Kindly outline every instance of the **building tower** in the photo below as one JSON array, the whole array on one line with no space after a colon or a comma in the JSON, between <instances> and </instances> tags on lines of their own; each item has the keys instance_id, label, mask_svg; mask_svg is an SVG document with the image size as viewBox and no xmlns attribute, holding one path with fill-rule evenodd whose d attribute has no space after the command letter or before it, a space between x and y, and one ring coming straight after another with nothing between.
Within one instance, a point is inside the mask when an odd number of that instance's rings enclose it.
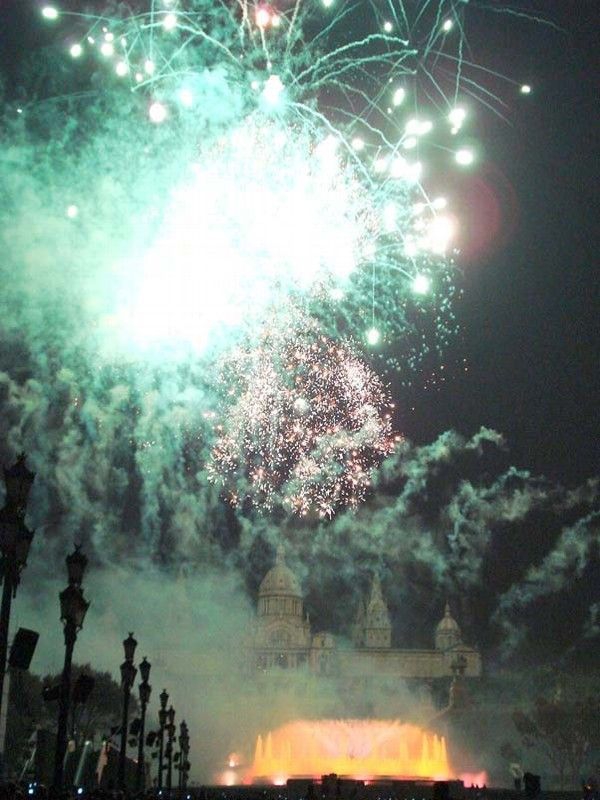
<instances>
[{"instance_id":1,"label":"building tower","mask_svg":"<svg viewBox=\"0 0 600 800\"><path fill-rule=\"evenodd\" d=\"M277 548L276 563L268 572L259 586L257 629L255 640L258 666L265 669L275 666L286 668L298 666L307 660L310 648L311 638L309 621L304 618L302 595L299 583L295 575L286 564L282 545Z\"/></svg>"},{"instance_id":2,"label":"building tower","mask_svg":"<svg viewBox=\"0 0 600 800\"><path fill-rule=\"evenodd\" d=\"M373 579L370 595L366 608L364 628L364 646L368 648L391 648L391 624L389 612L386 604L383 598L380 580L379 576L376 574Z\"/></svg>"},{"instance_id":3,"label":"building tower","mask_svg":"<svg viewBox=\"0 0 600 800\"><path fill-rule=\"evenodd\" d=\"M352 642L355 648L360 648L364 647L365 641L365 618L366 614L365 605L361 597L359 601L357 612L354 623L352 627Z\"/></svg>"},{"instance_id":4,"label":"building tower","mask_svg":"<svg viewBox=\"0 0 600 800\"><path fill-rule=\"evenodd\" d=\"M451 614L449 603L446 603L444 616L437 626L435 633L435 646L436 650L449 650L462 644L462 638L460 628L458 624Z\"/></svg>"}]
</instances>

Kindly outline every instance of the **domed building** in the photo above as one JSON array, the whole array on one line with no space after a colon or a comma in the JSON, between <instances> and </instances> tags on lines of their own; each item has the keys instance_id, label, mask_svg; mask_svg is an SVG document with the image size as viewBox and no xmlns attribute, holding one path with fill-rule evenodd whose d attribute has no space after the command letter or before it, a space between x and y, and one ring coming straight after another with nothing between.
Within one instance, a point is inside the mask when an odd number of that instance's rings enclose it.
<instances>
[{"instance_id":1,"label":"domed building","mask_svg":"<svg viewBox=\"0 0 600 800\"><path fill-rule=\"evenodd\" d=\"M279 546L275 564L264 577L259 589L257 615L252 645L254 665L260 670L268 672L274 669L294 669L306 666L316 674L335 676L352 680L377 675L389 678L407 678L430 679L452 677L460 664L460 672L466 677L479 677L481 673L481 657L478 649L463 643L459 625L453 617L448 602L443 616L433 633L434 649L405 649L392 646L392 625L388 607L384 598L379 575L374 575L367 602L360 601L352 631L352 647L338 645L335 636L327 632L312 634L308 617L304 612L302 592L297 578L285 562L284 549Z\"/></svg>"},{"instance_id":2,"label":"domed building","mask_svg":"<svg viewBox=\"0 0 600 800\"><path fill-rule=\"evenodd\" d=\"M451 614L449 603L446 603L444 616L437 626L435 633L435 646L437 650L443 651L452 649L460 646L462 642L461 632L458 624Z\"/></svg>"},{"instance_id":3,"label":"domed building","mask_svg":"<svg viewBox=\"0 0 600 800\"><path fill-rule=\"evenodd\" d=\"M277 551L276 563L265 576L259 587L257 624L254 644L258 667L264 669L276 666L284 668L293 668L306 664L311 648L311 633L308 618L304 616L302 595L297 578L285 563L283 549L280 545Z\"/></svg>"}]
</instances>

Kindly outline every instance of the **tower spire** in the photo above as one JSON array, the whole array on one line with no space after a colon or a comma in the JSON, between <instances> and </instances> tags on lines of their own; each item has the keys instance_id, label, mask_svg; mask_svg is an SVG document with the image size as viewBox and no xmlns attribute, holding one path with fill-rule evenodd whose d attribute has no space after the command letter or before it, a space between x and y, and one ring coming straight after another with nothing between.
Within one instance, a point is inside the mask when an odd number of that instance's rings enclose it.
<instances>
[{"instance_id":1,"label":"tower spire","mask_svg":"<svg viewBox=\"0 0 600 800\"><path fill-rule=\"evenodd\" d=\"M275 564L281 565L285 564L285 549L282 543L277 544Z\"/></svg>"},{"instance_id":2,"label":"tower spire","mask_svg":"<svg viewBox=\"0 0 600 800\"><path fill-rule=\"evenodd\" d=\"M387 605L384 601L379 573L375 573L373 577L370 594L366 609L365 622L364 628L365 632L365 645L368 647L381 648L391 648L391 621Z\"/></svg>"}]
</instances>

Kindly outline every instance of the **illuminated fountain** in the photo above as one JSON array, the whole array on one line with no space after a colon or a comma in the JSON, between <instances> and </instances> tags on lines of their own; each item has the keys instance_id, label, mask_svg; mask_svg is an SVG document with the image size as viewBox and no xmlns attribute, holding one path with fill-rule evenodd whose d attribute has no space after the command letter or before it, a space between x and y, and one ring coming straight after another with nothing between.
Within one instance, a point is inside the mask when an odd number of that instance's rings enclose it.
<instances>
[{"instance_id":1,"label":"illuminated fountain","mask_svg":"<svg viewBox=\"0 0 600 800\"><path fill-rule=\"evenodd\" d=\"M445 739L416 726L395 720L300 720L285 725L263 737L259 735L256 744L254 760L245 782L259 782L281 784L291 777L305 777L316 778L330 773L362 780L384 777L399 779L427 779L442 780L454 777L449 764Z\"/></svg>"}]
</instances>

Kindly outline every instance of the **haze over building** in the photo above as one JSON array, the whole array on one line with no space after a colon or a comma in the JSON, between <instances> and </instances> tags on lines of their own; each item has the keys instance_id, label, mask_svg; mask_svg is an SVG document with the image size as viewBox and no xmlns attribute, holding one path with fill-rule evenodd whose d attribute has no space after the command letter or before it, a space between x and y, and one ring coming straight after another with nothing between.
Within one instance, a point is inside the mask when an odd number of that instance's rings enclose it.
<instances>
[{"instance_id":1,"label":"haze over building","mask_svg":"<svg viewBox=\"0 0 600 800\"><path fill-rule=\"evenodd\" d=\"M433 648L429 649L411 649L393 646L391 617L383 594L380 577L374 574L367 600L360 600L352 629L352 642L343 642L327 631L312 632L308 614L304 614L302 591L297 577L285 562L284 549L279 545L275 565L267 572L259 587L257 614L251 645L253 663L258 670L295 669L306 667L314 674L353 680L373 680L377 678L393 678L435 680L451 677L458 669L467 677L480 677L482 669L479 648L463 643L461 630L447 602L443 616L432 633Z\"/></svg>"}]
</instances>

